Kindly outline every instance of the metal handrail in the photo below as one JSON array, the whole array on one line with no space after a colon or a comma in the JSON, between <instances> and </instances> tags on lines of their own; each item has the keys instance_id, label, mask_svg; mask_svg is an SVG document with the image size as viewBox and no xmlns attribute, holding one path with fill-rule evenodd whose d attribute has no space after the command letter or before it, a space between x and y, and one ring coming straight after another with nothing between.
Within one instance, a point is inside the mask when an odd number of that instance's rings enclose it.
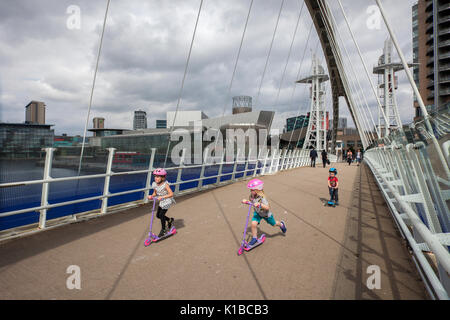
<instances>
[{"instance_id":1,"label":"metal handrail","mask_svg":"<svg viewBox=\"0 0 450 320\"><path fill-rule=\"evenodd\" d=\"M414 151L423 147L421 143L416 145L410 144L405 147L394 145L369 149L365 154L365 160L371 169L373 173L393 216L394 220L411 247L422 270L419 269L421 276L425 276L424 283L428 286L428 281L435 292L429 291L432 296L441 299L449 300L450 284L450 254L447 248L450 244L450 233L443 233L438 217L437 206L441 201L442 190L430 190L424 177L428 173L422 172L420 159ZM432 251L437 260L439 277L436 275L428 260L424 256L422 251ZM410 202L417 203L422 203L426 221L428 226L418 217L418 213L411 207ZM411 177L416 185L416 190L411 190ZM414 230L412 235L408 225ZM421 165L426 167L425 163Z\"/></svg>"},{"instance_id":2,"label":"metal handrail","mask_svg":"<svg viewBox=\"0 0 450 320\"><path fill-rule=\"evenodd\" d=\"M153 189L150 185L150 178L153 170L154 160L156 149L152 149L151 157L148 169L122 172L112 172L112 160L115 152L115 148L109 148L108 162L106 169L106 173L78 176L57 178L52 178L49 173L51 172L53 155L54 148L46 148L46 157L44 171L44 179L4 183L0 184L0 188L7 188L39 184L45 186L41 194L41 205L28 208L0 213L0 218L28 212L36 211L40 212L39 224L39 229L46 229L46 213L48 209L85 202L97 200L102 200L100 214L107 214L109 198L133 193L144 192L144 197L142 201L146 204L149 191ZM241 159L239 158L234 161L223 161L219 163L207 163L185 166L184 163L184 152L179 166L166 168L167 171L178 171L177 180L170 185L175 186L175 195L189 191L203 190L207 188L244 179L248 177L248 172L254 172L253 176L259 175L272 174L281 171L299 167L305 165L306 154L298 150L286 152L276 151L269 155L269 149L264 157ZM103 194L97 196L49 204L48 202L48 188L51 183L67 181L72 181L103 178L105 179L104 190ZM142 188L134 189L113 193L109 193L109 179L114 176L129 175L135 174L147 174L147 179L146 186ZM201 173L199 178L184 180L181 179L181 174L184 169L201 168ZM204 176L205 167L220 166L217 174L209 176ZM179 189L180 185L198 181L198 186L181 191ZM232 172L224 173L222 169L224 165L234 165ZM215 183L203 186L203 180L217 179ZM226 181L220 181L221 176L222 177L231 175L231 179ZM245 169L237 170L237 164L241 165L245 163ZM84 212L72 215L75 219L77 215L82 215ZM256 166L250 169L248 164L253 164ZM235 178L242 173L243 177Z\"/></svg>"}]
</instances>

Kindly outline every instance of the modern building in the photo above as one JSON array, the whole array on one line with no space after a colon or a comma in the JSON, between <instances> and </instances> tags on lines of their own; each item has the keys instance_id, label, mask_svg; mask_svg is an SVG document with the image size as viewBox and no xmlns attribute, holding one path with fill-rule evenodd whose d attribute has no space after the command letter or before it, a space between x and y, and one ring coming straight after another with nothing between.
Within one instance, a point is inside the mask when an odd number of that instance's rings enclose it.
<instances>
[{"instance_id":1,"label":"modern building","mask_svg":"<svg viewBox=\"0 0 450 320\"><path fill-rule=\"evenodd\" d=\"M158 129L167 128L167 120L156 120L156 128Z\"/></svg>"},{"instance_id":2,"label":"modern building","mask_svg":"<svg viewBox=\"0 0 450 320\"><path fill-rule=\"evenodd\" d=\"M171 128L172 126L177 127L187 127L192 126L195 121L203 120L204 119L208 119L208 117L201 111L180 111L176 112L174 111L170 111L166 113L167 127L167 128ZM174 122L174 117L175 119L175 123ZM176 114L176 118L175 118L175 114Z\"/></svg>"},{"instance_id":3,"label":"modern building","mask_svg":"<svg viewBox=\"0 0 450 320\"><path fill-rule=\"evenodd\" d=\"M309 116L307 115L299 115L301 116L291 117L286 119L286 132L289 132L293 130L305 127L307 128L308 126L309 120Z\"/></svg>"},{"instance_id":4,"label":"modern building","mask_svg":"<svg viewBox=\"0 0 450 320\"><path fill-rule=\"evenodd\" d=\"M41 157L43 152L42 148L52 147L54 142L54 130L50 128L54 125L44 124L18 123L0 123L0 158L32 158Z\"/></svg>"},{"instance_id":5,"label":"modern building","mask_svg":"<svg viewBox=\"0 0 450 320\"><path fill-rule=\"evenodd\" d=\"M425 105L430 113L450 103L450 3L446 0L420 0L412 7L413 51L413 57L415 62L420 64L414 70L414 77L420 93ZM415 120L419 120L423 116L415 96L414 106L416 109L415 116Z\"/></svg>"},{"instance_id":6,"label":"modern building","mask_svg":"<svg viewBox=\"0 0 450 320\"><path fill-rule=\"evenodd\" d=\"M35 101L34 100L25 106L25 123L34 124L39 124L44 125L45 123L45 106L47 106L43 103L45 102Z\"/></svg>"},{"instance_id":7,"label":"modern building","mask_svg":"<svg viewBox=\"0 0 450 320\"><path fill-rule=\"evenodd\" d=\"M248 96L234 96L232 102L233 100L232 114L244 113L253 111L252 110L252 97Z\"/></svg>"},{"instance_id":8,"label":"modern building","mask_svg":"<svg viewBox=\"0 0 450 320\"><path fill-rule=\"evenodd\" d=\"M138 111L134 111L133 128L133 130L147 129L147 117L146 112L141 110L136 110Z\"/></svg>"},{"instance_id":9,"label":"modern building","mask_svg":"<svg viewBox=\"0 0 450 320\"><path fill-rule=\"evenodd\" d=\"M104 128L105 120L104 118L100 117L96 117L94 118L93 119L93 128L96 129L102 129Z\"/></svg>"},{"instance_id":10,"label":"modern building","mask_svg":"<svg viewBox=\"0 0 450 320\"><path fill-rule=\"evenodd\" d=\"M347 118L345 117L339 117L338 122L338 128L336 129L342 129L347 128Z\"/></svg>"},{"instance_id":11,"label":"modern building","mask_svg":"<svg viewBox=\"0 0 450 320\"><path fill-rule=\"evenodd\" d=\"M178 144L173 142L169 145L169 137L172 130L168 128L149 129L130 131L125 131L121 134L94 138L97 140L91 145L99 146L103 149L112 147L116 148L118 152L135 152L139 153L139 157L147 158L151 153L152 148L156 148L155 161L156 165L164 165L166 153L171 156L171 150ZM251 128L256 129L258 139L260 129L267 129L268 134L275 113L271 111L258 111L231 115L215 118L207 118L202 112L188 113L181 112L176 117L180 116L181 121L176 120L176 128L186 128L192 136L196 125L201 126L203 132L209 129L218 129L222 132L222 136L225 142L226 136L226 129L241 129L245 131ZM202 145L203 149L212 142L203 140ZM169 114L168 121L173 120ZM170 146L168 154L167 152L168 146Z\"/></svg>"}]
</instances>

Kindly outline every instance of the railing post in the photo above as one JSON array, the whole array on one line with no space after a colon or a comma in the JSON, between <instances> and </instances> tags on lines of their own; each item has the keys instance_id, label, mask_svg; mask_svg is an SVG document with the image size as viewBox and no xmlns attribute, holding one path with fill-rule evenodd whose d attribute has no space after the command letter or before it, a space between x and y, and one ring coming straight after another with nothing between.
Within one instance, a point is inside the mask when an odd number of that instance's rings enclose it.
<instances>
[{"instance_id":1,"label":"railing post","mask_svg":"<svg viewBox=\"0 0 450 320\"><path fill-rule=\"evenodd\" d=\"M279 171L283 171L283 168L286 157L288 151L287 148L284 152L283 157L281 161L281 166L279 170ZM279 162L277 165L277 169L279 166Z\"/></svg>"},{"instance_id":2,"label":"railing post","mask_svg":"<svg viewBox=\"0 0 450 320\"><path fill-rule=\"evenodd\" d=\"M264 162L261 170L261 174L260 174L261 176L265 174L266 168L266 163L269 156L269 151L271 150L267 150L264 160ZM256 175L256 170L255 173Z\"/></svg>"},{"instance_id":3,"label":"railing post","mask_svg":"<svg viewBox=\"0 0 450 320\"><path fill-rule=\"evenodd\" d=\"M149 194L150 185L153 168L154 160L156 149L157 148L152 148L151 151L152 151L151 156L149 163L148 171L147 176L145 189L143 202L145 203L145 204L149 202L148 198Z\"/></svg>"},{"instance_id":4,"label":"railing post","mask_svg":"<svg viewBox=\"0 0 450 320\"><path fill-rule=\"evenodd\" d=\"M290 169L291 169L295 167L295 163L298 152L298 150L293 150L293 153L291 161L289 168Z\"/></svg>"},{"instance_id":5,"label":"railing post","mask_svg":"<svg viewBox=\"0 0 450 320\"><path fill-rule=\"evenodd\" d=\"M112 173L112 163L114 155L116 149L114 148L108 148L109 153L108 156L108 160L106 174L105 178L103 196L102 200L101 211L100 213L103 214L107 212L109 189L111 173Z\"/></svg>"},{"instance_id":6,"label":"railing post","mask_svg":"<svg viewBox=\"0 0 450 320\"><path fill-rule=\"evenodd\" d=\"M197 188L200 190L202 187L203 186L204 174L206 163L206 158L208 154L210 148L206 147L204 153L203 161L200 174L198 186Z\"/></svg>"},{"instance_id":7,"label":"railing post","mask_svg":"<svg viewBox=\"0 0 450 320\"><path fill-rule=\"evenodd\" d=\"M220 183L220 181L222 173L224 158L224 154L222 154L221 162L220 163L218 172L217 176L216 185Z\"/></svg>"},{"instance_id":8,"label":"railing post","mask_svg":"<svg viewBox=\"0 0 450 320\"><path fill-rule=\"evenodd\" d=\"M249 158L251 154L252 151L250 147L249 149L249 152L247 157L246 160L245 165L243 178L245 179L247 175L247 171L249 162ZM256 167L258 164L258 160L256 160L256 165L255 163Z\"/></svg>"},{"instance_id":9,"label":"railing post","mask_svg":"<svg viewBox=\"0 0 450 320\"><path fill-rule=\"evenodd\" d=\"M45 148L46 155L45 162L43 177L44 180L51 179L50 172L51 172L53 156L53 152L56 148ZM47 206L48 204L48 199L49 183L45 182L42 186L41 201L41 206ZM39 225L39 229L44 229L46 225L46 219L47 209L41 209L40 212Z\"/></svg>"},{"instance_id":10,"label":"railing post","mask_svg":"<svg viewBox=\"0 0 450 320\"><path fill-rule=\"evenodd\" d=\"M432 233L441 233L442 231L434 206L433 202L430 195L424 178L424 174L422 170L418 161L417 156L413 149L413 144L406 145L407 154L410 159L415 172L416 179L419 190L423 198L424 202L424 207L428 224L428 227Z\"/></svg>"},{"instance_id":11,"label":"railing post","mask_svg":"<svg viewBox=\"0 0 450 320\"><path fill-rule=\"evenodd\" d=\"M260 148L257 159L256 159L254 171L253 176L254 178L257 174L258 167L258 163L259 163L262 151L262 148ZM262 171L264 169L261 169L261 173Z\"/></svg>"},{"instance_id":12,"label":"railing post","mask_svg":"<svg viewBox=\"0 0 450 320\"><path fill-rule=\"evenodd\" d=\"M186 151L185 147L182 151L182 155L180 160L180 164L177 173L177 177L176 181L175 190L174 194L178 194L179 192L181 181L182 170L184 166Z\"/></svg>"},{"instance_id":13,"label":"railing post","mask_svg":"<svg viewBox=\"0 0 450 320\"><path fill-rule=\"evenodd\" d=\"M236 154L236 158L235 158L232 174L231 180L233 180L231 181L235 180L235 175L237 166L237 162L239 157L240 151L240 149L238 149Z\"/></svg>"},{"instance_id":14,"label":"railing post","mask_svg":"<svg viewBox=\"0 0 450 320\"><path fill-rule=\"evenodd\" d=\"M307 161L307 150L302 149L302 157L300 166L302 167L306 165Z\"/></svg>"}]
</instances>

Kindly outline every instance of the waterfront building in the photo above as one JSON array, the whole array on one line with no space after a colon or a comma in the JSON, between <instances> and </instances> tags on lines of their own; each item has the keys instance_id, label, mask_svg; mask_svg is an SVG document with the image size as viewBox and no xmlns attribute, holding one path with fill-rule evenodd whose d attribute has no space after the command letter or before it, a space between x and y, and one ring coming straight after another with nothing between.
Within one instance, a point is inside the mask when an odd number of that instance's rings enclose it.
<instances>
[{"instance_id":1,"label":"waterfront building","mask_svg":"<svg viewBox=\"0 0 450 320\"><path fill-rule=\"evenodd\" d=\"M34 158L41 157L43 152L42 148L52 147L54 140L54 129L50 128L54 125L44 124L16 123L0 123L0 158Z\"/></svg>"}]
</instances>

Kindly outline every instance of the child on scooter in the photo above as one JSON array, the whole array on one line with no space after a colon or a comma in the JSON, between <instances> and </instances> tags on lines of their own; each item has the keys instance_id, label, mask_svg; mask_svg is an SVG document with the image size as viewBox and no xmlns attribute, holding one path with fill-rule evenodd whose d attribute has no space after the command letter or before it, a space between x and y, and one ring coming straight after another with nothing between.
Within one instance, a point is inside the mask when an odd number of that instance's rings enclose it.
<instances>
[{"instance_id":1,"label":"child on scooter","mask_svg":"<svg viewBox=\"0 0 450 320\"><path fill-rule=\"evenodd\" d=\"M338 185L339 183L337 177L336 178L337 170L334 168L330 168L329 172L328 185L330 196L330 202L334 202L335 205L339 205L338 198Z\"/></svg>"},{"instance_id":2,"label":"child on scooter","mask_svg":"<svg viewBox=\"0 0 450 320\"><path fill-rule=\"evenodd\" d=\"M153 190L153 194L148 196L148 199L151 200L154 198L159 201L159 205L157 213L157 218L161 219L161 225L162 227L158 237L162 237L166 232L170 230L174 222L174 218L166 217L166 213L171 206L176 203L173 197L173 193L166 179L167 172L163 169L159 168L153 171L154 179L152 186ZM167 222L167 230L166 227L166 220Z\"/></svg>"},{"instance_id":3,"label":"child on scooter","mask_svg":"<svg viewBox=\"0 0 450 320\"><path fill-rule=\"evenodd\" d=\"M249 243L250 247L251 246L257 243L257 227L263 218L267 223L271 225L280 227L281 231L285 234L287 230L285 221L276 221L270 209L269 203L263 191L263 181L257 179L253 179L247 184L247 188L250 189L251 193L249 199L243 199L242 203L246 204L250 201L254 207L254 211L251 225L252 235L252 239Z\"/></svg>"}]
</instances>

